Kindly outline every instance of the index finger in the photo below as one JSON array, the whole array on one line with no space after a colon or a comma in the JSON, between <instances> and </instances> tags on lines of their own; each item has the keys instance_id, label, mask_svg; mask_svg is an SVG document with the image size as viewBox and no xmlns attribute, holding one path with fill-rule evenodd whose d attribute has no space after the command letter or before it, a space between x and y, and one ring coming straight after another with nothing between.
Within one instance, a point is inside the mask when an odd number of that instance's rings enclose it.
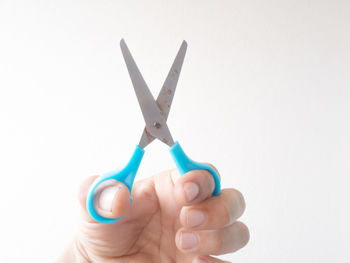
<instances>
[{"instance_id":1,"label":"index finger","mask_svg":"<svg viewBox=\"0 0 350 263\"><path fill-rule=\"evenodd\" d=\"M207 170L194 170L187 173L182 176L175 182L174 189L175 198L177 202L181 205L186 205L184 206L195 204L203 201L211 197L215 188L215 182L211 173ZM218 170L213 167L216 171ZM218 176L220 174L217 172Z\"/></svg>"}]
</instances>

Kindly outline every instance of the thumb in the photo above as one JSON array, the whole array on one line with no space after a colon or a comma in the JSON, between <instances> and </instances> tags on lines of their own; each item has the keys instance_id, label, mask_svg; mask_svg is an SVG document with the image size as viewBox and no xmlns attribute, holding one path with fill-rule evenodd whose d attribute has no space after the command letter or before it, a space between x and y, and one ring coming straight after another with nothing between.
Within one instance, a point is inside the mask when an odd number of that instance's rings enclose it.
<instances>
[{"instance_id":1,"label":"thumb","mask_svg":"<svg viewBox=\"0 0 350 263\"><path fill-rule=\"evenodd\" d=\"M100 215L107 218L117 218L126 214L130 207L130 194L128 188L122 183L115 180L107 180L99 185L96 190L94 194L94 207L96 212ZM86 206L86 202L87 194L91 185L98 176L93 176L86 179L82 184L79 190L79 201L86 215L92 220L87 211Z\"/></svg>"}]
</instances>

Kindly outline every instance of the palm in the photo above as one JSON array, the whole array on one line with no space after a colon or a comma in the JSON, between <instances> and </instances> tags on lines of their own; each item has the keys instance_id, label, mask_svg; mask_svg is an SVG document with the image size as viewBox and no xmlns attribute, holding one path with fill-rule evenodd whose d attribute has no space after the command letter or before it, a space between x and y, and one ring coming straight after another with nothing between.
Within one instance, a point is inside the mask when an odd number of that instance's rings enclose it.
<instances>
[{"instance_id":1,"label":"palm","mask_svg":"<svg viewBox=\"0 0 350 263\"><path fill-rule=\"evenodd\" d=\"M181 207L175 200L173 191L174 185L170 175L168 174L157 176L135 183L133 191L133 201L131 211L127 216L117 223L109 225L98 224L91 222L86 222L86 227L81 228L81 235L79 235L79 240L83 245L86 252L91 260L95 262L165 262L192 262L194 256L182 253L177 248L175 242L175 236L177 231L181 226L179 219L179 215Z\"/></svg>"}]
</instances>

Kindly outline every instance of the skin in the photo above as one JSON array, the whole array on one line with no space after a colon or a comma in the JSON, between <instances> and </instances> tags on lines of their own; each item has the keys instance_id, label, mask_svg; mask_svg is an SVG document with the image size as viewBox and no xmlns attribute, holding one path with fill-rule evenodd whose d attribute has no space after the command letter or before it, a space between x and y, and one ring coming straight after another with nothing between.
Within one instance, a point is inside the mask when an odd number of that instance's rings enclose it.
<instances>
[{"instance_id":1,"label":"skin","mask_svg":"<svg viewBox=\"0 0 350 263\"><path fill-rule=\"evenodd\" d=\"M82 220L79 231L74 240L56 263L77 262L85 263L92 262L115 263L194 263L209 262L213 263L226 262L209 255L220 255L233 252L245 246L249 239L249 232L246 226L237 220L244 212L245 204L242 194L234 189L222 189L220 195L215 197L211 196L214 189L214 181L210 173L205 170L198 170L192 171L181 177L176 170L169 170L146 179L135 182L132 192L133 201L130 205L128 189L120 184L118 192L112 200L111 211L102 210L97 204L96 211L104 217L114 218L123 215L122 219L114 224L107 225L98 223L89 217L85 207L86 196L89 187L97 176L91 177L84 181L79 191L79 201L82 207ZM205 221L198 225L198 212L202 212ZM190 201L185 190L191 190L192 195L198 194ZM190 249L188 240L197 241L196 245ZM195 183L198 187L198 191L193 191ZM197 215L197 220L194 220L193 215ZM191 237L186 233L195 234Z\"/></svg>"}]
</instances>

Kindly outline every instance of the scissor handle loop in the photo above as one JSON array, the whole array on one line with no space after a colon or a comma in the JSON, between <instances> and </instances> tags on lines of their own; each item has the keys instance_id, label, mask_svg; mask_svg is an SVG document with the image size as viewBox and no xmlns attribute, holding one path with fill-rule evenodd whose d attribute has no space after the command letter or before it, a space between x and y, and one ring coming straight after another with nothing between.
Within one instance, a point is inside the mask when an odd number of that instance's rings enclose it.
<instances>
[{"instance_id":1,"label":"scissor handle loop","mask_svg":"<svg viewBox=\"0 0 350 263\"><path fill-rule=\"evenodd\" d=\"M179 143L180 142L175 142L174 144L169 150L178 169L181 175L183 175L188 172L193 170L204 169L209 171L212 175L215 183L215 187L212 196L216 196L220 194L220 192L221 186L219 176L215 170L210 166L206 164L196 162L190 159L183 150Z\"/></svg>"},{"instance_id":2,"label":"scissor handle loop","mask_svg":"<svg viewBox=\"0 0 350 263\"><path fill-rule=\"evenodd\" d=\"M105 181L112 179L121 182L127 186L129 190L130 194L131 194L132 185L138 169L144 154L144 150L137 145L130 160L127 164L123 169L119 170L112 171L104 174L95 179L89 190L87 195L86 204L87 210L89 214L95 221L106 224L111 224L118 221L123 217L113 218L106 218L100 215L95 211L94 204L94 194L98 186Z\"/></svg>"}]
</instances>

